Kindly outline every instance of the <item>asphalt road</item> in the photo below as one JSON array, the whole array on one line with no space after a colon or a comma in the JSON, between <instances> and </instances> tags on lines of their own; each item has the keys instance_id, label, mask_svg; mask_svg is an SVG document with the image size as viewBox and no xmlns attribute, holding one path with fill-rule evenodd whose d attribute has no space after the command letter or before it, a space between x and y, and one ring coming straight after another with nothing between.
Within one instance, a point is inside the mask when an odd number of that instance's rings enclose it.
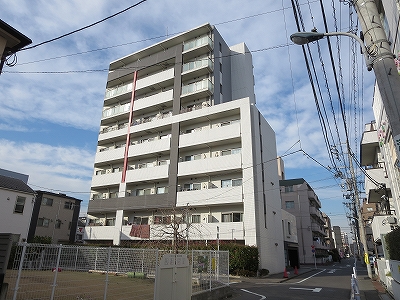
<instances>
[{"instance_id":1,"label":"asphalt road","mask_svg":"<svg viewBox=\"0 0 400 300\"><path fill-rule=\"evenodd\" d=\"M350 299L350 285L353 263L349 260L342 260L341 264L335 264L331 266L322 267L289 280L282 283L278 283L242 282L230 285L234 291L234 296L230 299L239 300L257 300L266 299L281 300L308 299L306 300L321 299Z\"/></svg>"}]
</instances>

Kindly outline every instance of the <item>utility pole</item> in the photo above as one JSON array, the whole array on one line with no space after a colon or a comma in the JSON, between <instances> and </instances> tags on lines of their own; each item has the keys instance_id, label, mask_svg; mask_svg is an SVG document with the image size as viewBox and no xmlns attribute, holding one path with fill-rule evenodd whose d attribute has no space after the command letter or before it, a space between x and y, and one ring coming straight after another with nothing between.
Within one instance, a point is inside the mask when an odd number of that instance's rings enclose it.
<instances>
[{"instance_id":1,"label":"utility pole","mask_svg":"<svg viewBox=\"0 0 400 300\"><path fill-rule=\"evenodd\" d=\"M376 78L376 80L391 130L397 157L400 161L400 78L394 61L394 57L381 22L377 7L374 0L352 0L353 4L357 12L358 18L362 28L364 38L364 42L368 53L372 60L372 65Z\"/></svg>"},{"instance_id":2,"label":"utility pole","mask_svg":"<svg viewBox=\"0 0 400 300\"><path fill-rule=\"evenodd\" d=\"M378 88L381 95L383 104L390 126L397 158L400 159L400 78L394 60L394 56L392 52L385 32L382 25L376 4L374 0L353 0L354 6L357 12L358 18L362 28L365 44L368 54L372 60L372 67L374 71ZM368 255L365 233L364 223L361 216L359 199L358 196L357 185L355 182L355 193L356 209L358 214L361 242L364 248L364 255ZM368 276L372 278L371 264L367 264Z\"/></svg>"},{"instance_id":3,"label":"utility pole","mask_svg":"<svg viewBox=\"0 0 400 300\"><path fill-rule=\"evenodd\" d=\"M365 255L368 255L368 249L367 245L366 234L363 219L362 221L361 207L359 197L359 193L357 183L357 181L354 170L353 165L350 146L347 140L347 146L349 162L349 167L351 175L352 180L351 181L351 190L354 191L355 207L355 211L357 215L358 224L360 232L360 241L361 245L360 245L364 253L363 259L365 260ZM368 276L372 279L372 270L370 264L366 264ZM361 248L360 251L361 253Z\"/></svg>"}]
</instances>

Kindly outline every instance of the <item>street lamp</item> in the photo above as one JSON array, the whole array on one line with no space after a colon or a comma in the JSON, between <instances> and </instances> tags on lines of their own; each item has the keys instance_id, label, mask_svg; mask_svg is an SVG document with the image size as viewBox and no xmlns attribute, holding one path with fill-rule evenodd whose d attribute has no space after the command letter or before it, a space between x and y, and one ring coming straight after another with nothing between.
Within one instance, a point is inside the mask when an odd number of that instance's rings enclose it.
<instances>
[{"instance_id":1,"label":"street lamp","mask_svg":"<svg viewBox=\"0 0 400 300\"><path fill-rule=\"evenodd\" d=\"M358 41L361 47L362 53L364 56L366 62L367 68L367 70L370 71L373 69L372 65L372 61L369 57L369 55L365 45L363 41L356 35L351 33L345 32L330 32L326 33L312 32L298 32L291 35L290 38L292 42L298 45L302 45L310 43L321 39L325 37L326 36L337 36L342 35L351 37Z\"/></svg>"}]
</instances>

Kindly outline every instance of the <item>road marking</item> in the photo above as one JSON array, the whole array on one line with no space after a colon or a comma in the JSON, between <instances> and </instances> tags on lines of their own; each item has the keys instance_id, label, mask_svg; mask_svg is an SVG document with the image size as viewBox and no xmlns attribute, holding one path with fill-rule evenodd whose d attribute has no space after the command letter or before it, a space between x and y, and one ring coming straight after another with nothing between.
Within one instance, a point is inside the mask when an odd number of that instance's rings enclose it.
<instances>
[{"instance_id":1,"label":"road marking","mask_svg":"<svg viewBox=\"0 0 400 300\"><path fill-rule=\"evenodd\" d=\"M301 283L321 273L327 270L325 269L323 269L323 270L319 272L304 279L298 282L295 283L297 284Z\"/></svg>"},{"instance_id":2,"label":"road marking","mask_svg":"<svg viewBox=\"0 0 400 300\"><path fill-rule=\"evenodd\" d=\"M314 292L319 292L323 289L321 288L316 288L312 289L306 288L298 288L290 287L289 289L305 290L308 290Z\"/></svg>"},{"instance_id":3,"label":"road marking","mask_svg":"<svg viewBox=\"0 0 400 300\"><path fill-rule=\"evenodd\" d=\"M261 300L266 299L266 297L262 295L255 293L244 289L240 289L243 291L254 295L262 297L259 299Z\"/></svg>"},{"instance_id":4,"label":"road marking","mask_svg":"<svg viewBox=\"0 0 400 300\"><path fill-rule=\"evenodd\" d=\"M332 274L337 270L335 269L333 269L328 272L326 273Z\"/></svg>"}]
</instances>

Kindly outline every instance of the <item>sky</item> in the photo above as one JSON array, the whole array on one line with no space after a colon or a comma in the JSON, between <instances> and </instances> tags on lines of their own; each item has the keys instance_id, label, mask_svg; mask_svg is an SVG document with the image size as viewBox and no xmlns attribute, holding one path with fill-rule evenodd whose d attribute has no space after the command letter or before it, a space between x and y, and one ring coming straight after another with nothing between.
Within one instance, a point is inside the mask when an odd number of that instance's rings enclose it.
<instances>
[{"instance_id":1,"label":"sky","mask_svg":"<svg viewBox=\"0 0 400 300\"><path fill-rule=\"evenodd\" d=\"M344 122L341 113L326 40L310 45L317 95L324 99L325 105L322 110L329 122L328 134L340 136L331 150L327 147L301 47L292 43L288 37L297 30L291 0L253 0L249 1L229 0L148 0L103 22L60 39L18 52L15 67L4 66L0 79L0 168L29 175L28 183L33 189L64 193L82 200L82 215L87 209L108 68L110 62L167 38L206 23L214 24L229 46L244 42L252 52L257 106L276 133L277 153L284 158L286 179L304 178L316 192L322 204L321 210L330 216L332 225L341 226L344 231L350 232L342 197L347 192L340 179L335 177L332 169L333 163L339 168L344 167L347 154L344 129L346 123L352 152L359 156L359 148L364 124L373 120L372 101L374 75L367 72L358 46L354 46L348 37L332 38L333 57L335 61L345 113ZM0 19L30 38L33 46L89 25L123 10L140 1L75 0L65 1L0 0ZM357 27L357 16L344 1L297 0L305 31L315 28L320 32L325 32L321 3L323 3L328 31L348 31ZM328 153L337 150L341 153L334 163Z\"/></svg>"}]
</instances>

